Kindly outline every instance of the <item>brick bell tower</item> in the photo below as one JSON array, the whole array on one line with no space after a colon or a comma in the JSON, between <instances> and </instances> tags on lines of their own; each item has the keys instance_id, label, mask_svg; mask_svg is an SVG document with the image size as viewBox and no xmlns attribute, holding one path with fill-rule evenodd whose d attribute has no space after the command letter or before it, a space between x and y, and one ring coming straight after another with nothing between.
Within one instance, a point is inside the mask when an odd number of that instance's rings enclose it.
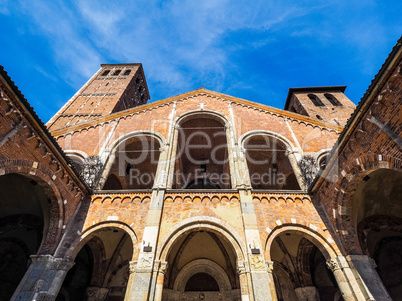
<instances>
[{"instance_id":1,"label":"brick bell tower","mask_svg":"<svg viewBox=\"0 0 402 301\"><path fill-rule=\"evenodd\" d=\"M285 110L293 112L333 124L341 126L345 126L348 119L356 108L355 104L344 94L346 86L327 86L325 87L316 87L294 88L290 88L286 99Z\"/></svg>"},{"instance_id":2,"label":"brick bell tower","mask_svg":"<svg viewBox=\"0 0 402 301\"><path fill-rule=\"evenodd\" d=\"M142 64L138 63L130 64L101 64L101 68L47 123L48 130L52 131L71 126L91 120L97 119L104 116L127 109L141 105L146 104L150 97L143 69Z\"/></svg>"}]
</instances>

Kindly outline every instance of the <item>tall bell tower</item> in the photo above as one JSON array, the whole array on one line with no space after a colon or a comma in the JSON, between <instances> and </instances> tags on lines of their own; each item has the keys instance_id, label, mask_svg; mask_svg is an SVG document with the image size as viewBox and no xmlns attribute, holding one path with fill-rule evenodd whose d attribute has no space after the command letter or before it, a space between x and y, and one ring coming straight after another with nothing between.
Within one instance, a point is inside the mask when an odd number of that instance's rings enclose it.
<instances>
[{"instance_id":1,"label":"tall bell tower","mask_svg":"<svg viewBox=\"0 0 402 301\"><path fill-rule=\"evenodd\" d=\"M102 117L110 114L141 105L146 104L150 97L142 65L138 63L130 64L102 64L99 70L48 122L47 126L50 131L56 130Z\"/></svg>"}]
</instances>

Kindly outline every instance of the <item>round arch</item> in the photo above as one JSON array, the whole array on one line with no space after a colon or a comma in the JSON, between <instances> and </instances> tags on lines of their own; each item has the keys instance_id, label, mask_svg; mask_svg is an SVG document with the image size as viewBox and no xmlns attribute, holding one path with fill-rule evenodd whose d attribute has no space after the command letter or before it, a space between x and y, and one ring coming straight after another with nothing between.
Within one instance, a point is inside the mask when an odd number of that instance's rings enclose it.
<instances>
[{"instance_id":1,"label":"round arch","mask_svg":"<svg viewBox=\"0 0 402 301\"><path fill-rule=\"evenodd\" d=\"M348 234L341 234L340 237L348 251L358 254L364 254L357 239L357 228L355 226L352 211L353 213L353 202L356 190L359 184L367 176L381 169L397 171L398 172L402 172L402 166L398 165L398 160L392 157L383 155L376 155L373 159L368 157L364 157L354 160L349 171L340 178L338 182L343 189L338 191L336 198L339 207L343 209L344 214L338 214L337 219L337 227L340 233L349 233L349 231L345 232L346 229L354 228L355 232ZM352 245L346 242L353 235L356 239L349 241L357 242ZM359 162L360 164L354 163Z\"/></svg>"},{"instance_id":2,"label":"round arch","mask_svg":"<svg viewBox=\"0 0 402 301\"><path fill-rule=\"evenodd\" d=\"M188 218L179 223L175 226L163 237L158 245L156 256L155 258L165 262L172 247L179 237L187 233L203 229L211 231L219 236L223 236L232 246L238 261L245 260L247 252L246 245L240 236L232 227L221 220L216 218L205 216L199 216L201 217Z\"/></svg>"},{"instance_id":3,"label":"round arch","mask_svg":"<svg viewBox=\"0 0 402 301\"><path fill-rule=\"evenodd\" d=\"M149 130L138 130L127 133L113 141L108 147L109 152L113 152L115 150L123 143L129 139L141 136L149 136L155 138L159 143L161 147L165 145L166 145L166 140L164 136L158 132Z\"/></svg>"},{"instance_id":4,"label":"round arch","mask_svg":"<svg viewBox=\"0 0 402 301\"><path fill-rule=\"evenodd\" d=\"M68 157L69 155L78 157L83 160L89 157L84 151L78 150L64 150L64 152Z\"/></svg>"},{"instance_id":5,"label":"round arch","mask_svg":"<svg viewBox=\"0 0 402 301\"><path fill-rule=\"evenodd\" d=\"M50 218L47 233L45 233L41 244L38 250L37 254L52 254L56 249L61 236L61 225L63 224L64 216L64 206L62 197L57 185L53 179L54 173L40 163L27 160L23 160L8 160L0 161L0 168L3 168L4 172L1 176L12 174L17 174L32 179L39 184L50 201L49 204L49 212ZM36 166L35 170L32 166Z\"/></svg>"},{"instance_id":6,"label":"round arch","mask_svg":"<svg viewBox=\"0 0 402 301\"><path fill-rule=\"evenodd\" d=\"M249 139L255 136L267 136L278 140L285 144L286 148L291 151L295 153L299 153L299 152L298 148L293 145L290 140L285 137L284 136L279 134L272 131L262 130L252 130L241 135L238 141L238 143L244 151L244 143Z\"/></svg>"},{"instance_id":7,"label":"round arch","mask_svg":"<svg viewBox=\"0 0 402 301\"><path fill-rule=\"evenodd\" d=\"M198 259L190 262L184 266L178 275L174 283L173 288L176 291L184 292L187 283L189 279L193 276L198 273L205 273L210 275L216 280L219 287L220 291L227 291L231 290L231 286L230 281L226 273L223 268L216 263L211 260L205 259Z\"/></svg>"},{"instance_id":8,"label":"round arch","mask_svg":"<svg viewBox=\"0 0 402 301\"><path fill-rule=\"evenodd\" d=\"M126 232L129 236L131 240L133 247L133 251L132 260L136 259L139 252L138 244L138 240L136 234L132 228L126 224L121 222L105 222L94 225L84 230L81 234L75 241L67 252L65 257L69 257L74 260L77 255L83 246L96 236L97 232L106 230L115 229L120 229Z\"/></svg>"},{"instance_id":9,"label":"round arch","mask_svg":"<svg viewBox=\"0 0 402 301\"><path fill-rule=\"evenodd\" d=\"M174 121L175 126L177 126L181 124L182 123L194 118L207 118L216 120L219 122L223 123L224 126L227 127L231 126L231 122L227 116L219 112L212 110L205 109L201 110L195 110L189 111L178 116L177 117Z\"/></svg>"},{"instance_id":10,"label":"round arch","mask_svg":"<svg viewBox=\"0 0 402 301\"><path fill-rule=\"evenodd\" d=\"M314 244L318 248L325 258L327 260L336 258L339 255L341 255L339 251L334 249L328 241L324 238L317 232L307 228L301 225L297 225L293 224L292 225L284 224L273 229L273 230L268 237L265 246L265 255L267 260L271 261L271 254L270 250L274 239L284 232L288 232L297 234L305 238Z\"/></svg>"}]
</instances>

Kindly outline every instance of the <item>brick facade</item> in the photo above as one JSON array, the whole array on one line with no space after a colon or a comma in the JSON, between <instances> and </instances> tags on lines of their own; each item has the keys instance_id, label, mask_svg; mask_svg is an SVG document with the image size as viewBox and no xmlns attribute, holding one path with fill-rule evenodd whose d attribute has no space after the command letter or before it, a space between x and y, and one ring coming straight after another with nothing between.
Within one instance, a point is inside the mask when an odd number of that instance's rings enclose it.
<instances>
[{"instance_id":1,"label":"brick facade","mask_svg":"<svg viewBox=\"0 0 402 301\"><path fill-rule=\"evenodd\" d=\"M207 297L216 300L311 300L341 297L345 300L390 300L399 290L389 286L382 275L388 275L380 259L389 243L398 244L398 234L386 234L380 239L372 233L384 230L398 232L401 217L399 204L389 210L373 211L363 198L372 191L366 182L384 178L388 203L400 196L393 179L398 179L401 168L401 106L402 84L401 47L398 43L356 109L344 93L345 87L290 88L285 111L205 89L201 89L148 104L149 96L141 64L105 64L74 97L44 126L6 73L1 69L0 174L11 183L19 179L39 196L46 195L47 199L39 200L44 213L37 215L35 207L28 213L44 219L44 235L39 249L31 253L32 262L13 296L12 300L54 300L58 296L96 300L175 300ZM8 216L0 216L0 224L14 212L25 215L7 199ZM88 182L89 174L95 170L95 158L100 171L94 176L95 182ZM143 154L150 156L154 151L157 156L143 161L135 161ZM184 184L179 184L174 176L190 176ZM209 278L206 292L196 289ZM213 162L213 154L225 158L224 162ZM218 177L227 177L227 184L220 187ZM85 285L71 282L89 276ZM134 180L147 182L137 189ZM265 180L273 182L264 186L255 183ZM158 147L144 149L151 142ZM377 253L372 253L374 241L377 245ZM190 148L180 152L180 145ZM83 271L91 265L88 276ZM81 285L81 293L74 289ZM376 259L377 271L372 265Z\"/></svg>"}]
</instances>

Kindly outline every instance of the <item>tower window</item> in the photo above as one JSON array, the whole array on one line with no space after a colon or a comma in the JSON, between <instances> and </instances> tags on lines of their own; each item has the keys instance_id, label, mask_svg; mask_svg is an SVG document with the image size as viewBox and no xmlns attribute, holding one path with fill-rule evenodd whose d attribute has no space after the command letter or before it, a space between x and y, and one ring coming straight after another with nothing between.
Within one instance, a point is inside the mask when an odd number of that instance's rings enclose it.
<instances>
[{"instance_id":1,"label":"tower window","mask_svg":"<svg viewBox=\"0 0 402 301\"><path fill-rule=\"evenodd\" d=\"M117 70L112 74L115 76L116 76L120 74L121 70Z\"/></svg>"},{"instance_id":2,"label":"tower window","mask_svg":"<svg viewBox=\"0 0 402 301\"><path fill-rule=\"evenodd\" d=\"M330 103L334 106L342 106L342 105L336 98L336 97L331 94L326 93L325 95L324 93L324 95Z\"/></svg>"},{"instance_id":3,"label":"tower window","mask_svg":"<svg viewBox=\"0 0 402 301\"><path fill-rule=\"evenodd\" d=\"M324 106L324 105L320 99L314 94L308 94L308 96L315 106Z\"/></svg>"},{"instance_id":4,"label":"tower window","mask_svg":"<svg viewBox=\"0 0 402 301\"><path fill-rule=\"evenodd\" d=\"M101 75L101 76L105 76L109 74L110 70L105 70Z\"/></svg>"},{"instance_id":5,"label":"tower window","mask_svg":"<svg viewBox=\"0 0 402 301\"><path fill-rule=\"evenodd\" d=\"M123 75L126 76L130 74L131 73L131 69L127 69L127 71L126 69Z\"/></svg>"}]
</instances>

